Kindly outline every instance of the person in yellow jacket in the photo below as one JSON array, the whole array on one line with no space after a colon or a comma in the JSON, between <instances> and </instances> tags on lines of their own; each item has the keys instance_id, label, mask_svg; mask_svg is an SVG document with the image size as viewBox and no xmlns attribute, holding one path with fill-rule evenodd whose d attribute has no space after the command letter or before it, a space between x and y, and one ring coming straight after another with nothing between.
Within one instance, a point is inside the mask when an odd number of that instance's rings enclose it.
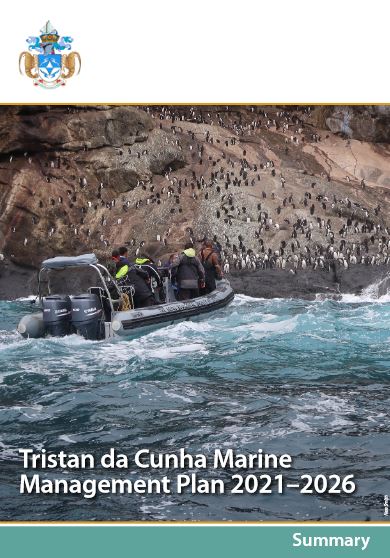
<instances>
[{"instance_id":1,"label":"person in yellow jacket","mask_svg":"<svg viewBox=\"0 0 390 558\"><path fill-rule=\"evenodd\" d=\"M149 277L147 273L141 269L138 269L130 263L127 257L127 250L125 247L122 249L112 251L112 258L116 265L116 269L115 278L117 279L118 285L122 287L124 291L128 287L132 286L134 289L133 299L135 308L139 308L156 305L156 301L149 285Z\"/></svg>"},{"instance_id":2,"label":"person in yellow jacket","mask_svg":"<svg viewBox=\"0 0 390 558\"><path fill-rule=\"evenodd\" d=\"M156 265L155 264L152 259L145 255L141 255L136 258L135 263L136 267L144 271L148 274L151 289L155 296L158 301L163 302L165 299L162 279Z\"/></svg>"},{"instance_id":3,"label":"person in yellow jacket","mask_svg":"<svg viewBox=\"0 0 390 558\"><path fill-rule=\"evenodd\" d=\"M204 288L205 280L205 274L203 266L196 254L194 247L192 243L187 243L183 252L172 262L171 271L172 280L175 280L179 289L178 300L188 300L199 296L199 287Z\"/></svg>"}]
</instances>

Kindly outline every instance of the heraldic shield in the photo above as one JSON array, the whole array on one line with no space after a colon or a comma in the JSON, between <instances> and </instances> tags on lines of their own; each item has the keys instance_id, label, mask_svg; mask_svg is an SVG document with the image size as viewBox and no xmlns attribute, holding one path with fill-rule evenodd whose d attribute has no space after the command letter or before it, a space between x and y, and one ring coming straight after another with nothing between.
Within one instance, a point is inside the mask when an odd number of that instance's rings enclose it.
<instances>
[{"instance_id":1,"label":"heraldic shield","mask_svg":"<svg viewBox=\"0 0 390 558\"><path fill-rule=\"evenodd\" d=\"M52 54L46 55L41 53L38 57L38 74L44 81L49 82L53 82L61 77L61 66L62 58L61 54Z\"/></svg>"},{"instance_id":2,"label":"heraldic shield","mask_svg":"<svg viewBox=\"0 0 390 558\"><path fill-rule=\"evenodd\" d=\"M66 85L67 80L80 71L81 67L81 62L80 55L76 52L64 53L71 50L72 37L66 36L60 36L58 32L52 25L50 21L47 21L39 36L31 36L26 40L29 45L28 50L21 53L19 59L19 66L20 72L33 79L33 84L47 89L51 89Z\"/></svg>"}]
</instances>

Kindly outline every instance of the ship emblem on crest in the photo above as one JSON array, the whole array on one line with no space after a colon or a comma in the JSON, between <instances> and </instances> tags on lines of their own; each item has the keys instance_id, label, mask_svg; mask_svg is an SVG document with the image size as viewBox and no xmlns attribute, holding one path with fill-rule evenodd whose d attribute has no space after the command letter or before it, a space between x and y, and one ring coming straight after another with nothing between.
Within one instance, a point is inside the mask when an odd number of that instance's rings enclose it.
<instances>
[{"instance_id":1,"label":"ship emblem on crest","mask_svg":"<svg viewBox=\"0 0 390 558\"><path fill-rule=\"evenodd\" d=\"M66 80L72 77L76 72L79 73L81 68L81 59L78 52L65 53L62 51L70 51L73 40L70 36L60 36L56 29L52 25L48 20L45 25L40 31L40 37L30 36L26 41L29 45L28 50L21 53L19 57L19 70L23 74L22 67L26 76L33 79L34 85L49 89L57 88L66 84Z\"/></svg>"}]
</instances>

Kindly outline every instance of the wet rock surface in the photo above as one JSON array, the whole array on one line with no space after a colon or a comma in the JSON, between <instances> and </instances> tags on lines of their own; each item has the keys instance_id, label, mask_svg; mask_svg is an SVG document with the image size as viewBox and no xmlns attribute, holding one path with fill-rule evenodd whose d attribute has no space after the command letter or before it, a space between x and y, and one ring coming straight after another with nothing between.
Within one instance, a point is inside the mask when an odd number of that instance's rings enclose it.
<instances>
[{"instance_id":1,"label":"wet rock surface","mask_svg":"<svg viewBox=\"0 0 390 558\"><path fill-rule=\"evenodd\" d=\"M389 266L374 266L356 265L352 269L327 271L301 270L295 274L287 270L269 269L252 271L236 271L226 276L237 294L243 294L256 298L297 298L313 300L322 296L338 299L340 294L349 293L359 295L363 290L375 284L379 285L375 289L374 296L381 296L386 293L390 285ZM12 263L4 264L0 263L0 299L11 300L37 294L38 276L37 270L21 267ZM84 272L58 273L58 277L53 282L53 292L79 292L86 291L87 287L97 284L96 277Z\"/></svg>"},{"instance_id":2,"label":"wet rock surface","mask_svg":"<svg viewBox=\"0 0 390 558\"><path fill-rule=\"evenodd\" d=\"M386 293L388 285L385 279L390 274L387 266L374 267L361 265L357 265L352 269L346 270L327 271L302 270L294 275L290 271L270 269L243 273L234 273L228 278L237 293L242 293L251 297L270 298L300 298L314 300L320 296L338 299L340 294L361 294L363 290L374 284L383 281L383 285L379 286L378 297Z\"/></svg>"},{"instance_id":3,"label":"wet rock surface","mask_svg":"<svg viewBox=\"0 0 390 558\"><path fill-rule=\"evenodd\" d=\"M322 107L314 112L314 120L323 127L327 127L331 132L341 134L354 139L362 141L388 143L390 140L390 106L368 106L358 106L348 107L344 106Z\"/></svg>"}]
</instances>

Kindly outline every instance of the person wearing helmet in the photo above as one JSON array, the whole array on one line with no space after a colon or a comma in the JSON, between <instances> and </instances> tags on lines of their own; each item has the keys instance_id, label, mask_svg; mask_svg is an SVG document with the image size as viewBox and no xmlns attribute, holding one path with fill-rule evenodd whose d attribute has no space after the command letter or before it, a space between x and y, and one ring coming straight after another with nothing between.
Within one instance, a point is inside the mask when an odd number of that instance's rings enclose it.
<instances>
[{"instance_id":1,"label":"person wearing helmet","mask_svg":"<svg viewBox=\"0 0 390 558\"><path fill-rule=\"evenodd\" d=\"M165 298L164 294L163 283L162 279L156 265L150 257L144 254L137 256L135 262L136 268L144 271L148 274L150 287L155 297L158 301L163 302Z\"/></svg>"},{"instance_id":2,"label":"person wearing helmet","mask_svg":"<svg viewBox=\"0 0 390 558\"><path fill-rule=\"evenodd\" d=\"M115 277L119 286L125 290L127 288L133 287L134 289L133 299L135 308L139 308L152 306L156 304L156 302L148 282L149 282L149 277L147 273L141 269L137 268L129 262L127 247L122 247L118 250L114 250L112 253L112 259L115 263L116 267Z\"/></svg>"}]
</instances>

